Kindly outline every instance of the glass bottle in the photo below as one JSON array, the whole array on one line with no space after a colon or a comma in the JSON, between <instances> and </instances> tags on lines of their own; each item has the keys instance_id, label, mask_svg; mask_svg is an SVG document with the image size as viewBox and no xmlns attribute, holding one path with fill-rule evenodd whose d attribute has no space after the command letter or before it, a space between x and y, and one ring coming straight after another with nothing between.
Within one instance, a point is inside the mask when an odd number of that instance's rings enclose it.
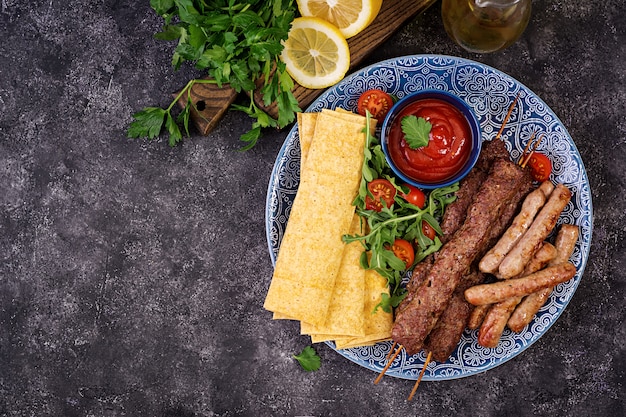
<instances>
[{"instance_id":1,"label":"glass bottle","mask_svg":"<svg viewBox=\"0 0 626 417\"><path fill-rule=\"evenodd\" d=\"M528 23L531 12L531 0L442 0L442 16L445 29L450 37L467 51L478 53L487 53L503 49L514 43L524 31Z\"/></svg>"}]
</instances>

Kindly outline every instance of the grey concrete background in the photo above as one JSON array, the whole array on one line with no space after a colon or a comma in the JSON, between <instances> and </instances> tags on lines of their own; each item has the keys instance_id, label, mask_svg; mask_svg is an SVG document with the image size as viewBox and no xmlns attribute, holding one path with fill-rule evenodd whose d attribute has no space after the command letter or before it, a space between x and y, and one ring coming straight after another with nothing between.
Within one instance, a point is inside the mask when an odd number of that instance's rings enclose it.
<instances>
[{"instance_id":1,"label":"grey concrete background","mask_svg":"<svg viewBox=\"0 0 626 417\"><path fill-rule=\"evenodd\" d=\"M591 254L583 281L566 311L548 333L523 354L488 372L460 380L422 383L413 402L405 401L413 382L388 377L373 386L374 373L349 362L323 344L316 347L324 363L319 371L305 374L290 357L308 344L294 323L273 321L261 307L272 272L264 231L264 204L271 167L287 132L267 132L256 149L240 153L238 138L250 125L245 115L230 111L216 130L207 137L196 135L172 150L164 138L151 142L124 138L132 113L147 105L167 105L171 93L199 74L187 66L177 73L169 66L173 45L152 39L161 22L146 2L110 1L2 0L0 20L0 416L380 416L384 415L507 416L625 416L624 381L626 342L625 313L626 153L626 4L622 1L535 1L532 20L522 39L505 51L488 55L467 54L448 39L441 23L439 2L402 29L364 64L405 54L427 53L457 55L489 64L515 77L544 99L566 125L584 160L593 192L595 227Z\"/></svg>"}]
</instances>

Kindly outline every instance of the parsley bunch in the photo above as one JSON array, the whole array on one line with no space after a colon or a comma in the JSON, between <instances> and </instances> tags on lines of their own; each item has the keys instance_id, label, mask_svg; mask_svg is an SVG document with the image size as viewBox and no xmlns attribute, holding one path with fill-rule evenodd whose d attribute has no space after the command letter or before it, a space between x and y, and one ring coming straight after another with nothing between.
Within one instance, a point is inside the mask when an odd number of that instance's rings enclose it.
<instances>
[{"instance_id":1,"label":"parsley bunch","mask_svg":"<svg viewBox=\"0 0 626 417\"><path fill-rule=\"evenodd\" d=\"M365 250L361 257L361 266L366 269L373 269L388 280L390 295L382 293L382 302L375 308L381 307L385 312L391 312L393 307L397 307L407 293L402 284L408 269L404 262L396 256L390 248L397 238L417 243L414 264L408 267L411 269L430 254L440 250L442 243L437 235L433 240L424 235L421 225L422 221L427 222L435 231L438 236L442 234L438 220L442 217L446 206L456 199L455 192L460 188L458 183L430 191L425 208L420 208L406 201L401 195L409 192L408 187L396 183L396 179L387 163L379 141L372 133L369 127L369 112L366 130L366 141L359 193L354 202L357 213L366 225L364 235L344 235L342 239L347 243L357 241L361 242ZM397 190L392 207L383 206L380 212L366 209L365 200L368 194L367 184L377 178L386 178Z\"/></svg>"},{"instance_id":2,"label":"parsley bunch","mask_svg":"<svg viewBox=\"0 0 626 417\"><path fill-rule=\"evenodd\" d=\"M155 35L158 40L179 41L172 58L172 66L177 71L183 62L188 61L195 63L195 68L205 71L211 79L198 79L190 81L177 98L166 108L147 107L133 115L134 119L127 132L129 137L147 137L152 139L158 136L164 126L168 132L170 146L174 146L183 138L178 124L182 124L187 136L190 110L194 106L189 93L194 83L215 83L220 86L227 84L238 92L245 91L251 100L248 106L232 105L235 109L243 111L254 119L251 130L242 135L240 139L246 142L244 150L253 147L261 135L262 128L271 127L281 128L292 122L300 109L292 91L294 84L279 56L283 48L281 41L286 39L296 11L293 0L150 0L150 5L164 20L163 30ZM274 119L256 105L253 98L258 84L265 104L277 103L278 118ZM187 105L175 120L171 111L179 98L187 94Z\"/></svg>"}]
</instances>

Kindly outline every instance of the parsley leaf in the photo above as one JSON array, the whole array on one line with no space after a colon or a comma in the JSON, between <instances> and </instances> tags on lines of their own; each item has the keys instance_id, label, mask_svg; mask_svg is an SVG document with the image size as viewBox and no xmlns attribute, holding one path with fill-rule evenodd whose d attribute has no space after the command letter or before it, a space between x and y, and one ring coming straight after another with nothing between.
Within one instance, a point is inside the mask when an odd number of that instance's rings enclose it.
<instances>
[{"instance_id":1,"label":"parsley leaf","mask_svg":"<svg viewBox=\"0 0 626 417\"><path fill-rule=\"evenodd\" d=\"M402 130L405 135L405 140L411 149L416 149L422 147L427 146L429 141L429 136L432 126L426 119L412 115L402 117L401 124Z\"/></svg>"},{"instance_id":2,"label":"parsley leaf","mask_svg":"<svg viewBox=\"0 0 626 417\"><path fill-rule=\"evenodd\" d=\"M299 355L293 355L293 358L297 360L300 364L303 369L308 372L311 371L315 371L319 369L321 365L321 360L314 349L310 346L306 346L303 350Z\"/></svg>"},{"instance_id":3,"label":"parsley leaf","mask_svg":"<svg viewBox=\"0 0 626 417\"><path fill-rule=\"evenodd\" d=\"M158 136L161 130L167 112L163 109L154 107L148 107L132 115L136 120L130 124L127 135L132 138L145 137L152 139Z\"/></svg>"},{"instance_id":4,"label":"parsley leaf","mask_svg":"<svg viewBox=\"0 0 626 417\"><path fill-rule=\"evenodd\" d=\"M174 7L174 0L150 0L150 4L153 9L161 16L166 14L170 9Z\"/></svg>"}]
</instances>

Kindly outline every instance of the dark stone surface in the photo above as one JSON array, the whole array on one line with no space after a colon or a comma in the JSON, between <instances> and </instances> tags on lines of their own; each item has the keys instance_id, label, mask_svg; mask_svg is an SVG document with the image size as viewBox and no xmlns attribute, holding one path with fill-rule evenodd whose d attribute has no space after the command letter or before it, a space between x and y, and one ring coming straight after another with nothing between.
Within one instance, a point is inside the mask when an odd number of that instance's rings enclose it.
<instances>
[{"instance_id":1,"label":"dark stone surface","mask_svg":"<svg viewBox=\"0 0 626 417\"><path fill-rule=\"evenodd\" d=\"M124 138L132 113L147 105L166 105L171 93L199 74L187 67L176 73L169 67L173 45L152 39L161 22L144 1L2 1L0 12L0 312L0 416L208 416L331 415L570 416L625 416L626 318L625 302L626 166L626 4L622 1L535 1L532 20L522 39L505 51L488 55L467 54L447 39L440 20L440 2L402 29L370 58L368 63L401 55L424 53L457 55L483 62L510 74L538 94L564 122L584 158L593 194L595 225L591 254L584 278L566 311L544 337L518 357L488 372L460 380L422 383L413 402L405 401L413 382L388 377L373 386L374 373L351 363L324 345L317 346L324 365L315 373L303 373L290 357L308 344L294 323L272 321L262 305L272 272L264 230L265 195L273 162L287 132L268 132L255 149L240 153L238 138L251 123L243 114L229 112L219 127L207 137L196 135L172 150L164 138L151 142Z\"/></svg>"}]
</instances>

